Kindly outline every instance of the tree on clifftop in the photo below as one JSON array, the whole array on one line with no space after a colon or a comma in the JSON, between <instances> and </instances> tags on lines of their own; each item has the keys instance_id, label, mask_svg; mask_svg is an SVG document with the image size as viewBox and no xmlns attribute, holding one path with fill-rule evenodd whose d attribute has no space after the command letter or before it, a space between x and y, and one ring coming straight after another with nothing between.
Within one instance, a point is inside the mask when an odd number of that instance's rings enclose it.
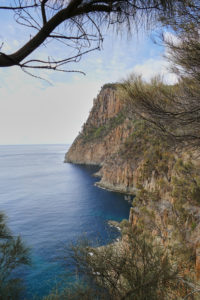
<instances>
[{"instance_id":1,"label":"tree on clifftop","mask_svg":"<svg viewBox=\"0 0 200 300\"><path fill-rule=\"evenodd\" d=\"M32 69L50 69L60 71L73 71L66 69L66 64L79 61L83 55L89 52L100 49L103 41L103 34L105 30L111 27L115 28L117 32L123 30L130 31L135 26L137 27L142 24L151 24L163 16L170 16L180 5L184 5L184 0L123 0L109 0L46 0L17 0L13 1L7 1L6 6L4 1L0 1L0 10L7 12L13 12L15 20L18 24L28 27L31 38L15 52L10 55L0 51L0 67L20 66L23 70ZM32 53L41 45L45 45L48 54L50 49L49 42L56 41L63 45L65 53L64 57L59 56L55 57L51 57L47 55L46 59L38 59L37 55L26 58ZM3 40L1 50L3 51Z\"/></svg>"},{"instance_id":2,"label":"tree on clifftop","mask_svg":"<svg viewBox=\"0 0 200 300\"><path fill-rule=\"evenodd\" d=\"M175 10L173 18L167 19L163 18L163 23L171 27L174 31L168 36L163 36L163 42L167 48L166 55L170 63L172 72L177 76L178 80L177 84L173 86L166 86L163 82L162 78L152 78L151 83L144 82L141 78L134 75L124 82L123 88L123 92L132 104L133 111L152 124L160 131L158 132L168 138L168 142L181 146L194 147L199 148L200 142L200 51L200 2L193 0L191 1L185 1L187 5L185 6L184 10Z\"/></svg>"}]
</instances>

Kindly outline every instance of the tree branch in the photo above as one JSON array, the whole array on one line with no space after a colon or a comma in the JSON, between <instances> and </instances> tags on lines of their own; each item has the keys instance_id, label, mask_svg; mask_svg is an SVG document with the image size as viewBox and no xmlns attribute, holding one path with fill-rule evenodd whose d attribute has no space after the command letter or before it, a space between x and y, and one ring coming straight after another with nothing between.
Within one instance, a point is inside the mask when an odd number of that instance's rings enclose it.
<instances>
[{"instance_id":1,"label":"tree branch","mask_svg":"<svg viewBox=\"0 0 200 300\"><path fill-rule=\"evenodd\" d=\"M5 10L21 10L31 8L35 8L39 6L36 2L35 4L31 5L23 6L0 6L0 9Z\"/></svg>"},{"instance_id":2,"label":"tree branch","mask_svg":"<svg viewBox=\"0 0 200 300\"><path fill-rule=\"evenodd\" d=\"M44 26L47 22L46 13L45 8L45 4L49 1L47 0L42 0L41 5L41 10L42 14L43 24Z\"/></svg>"},{"instance_id":3,"label":"tree branch","mask_svg":"<svg viewBox=\"0 0 200 300\"><path fill-rule=\"evenodd\" d=\"M19 65L21 61L29 55L42 44L54 29L59 25L66 20L80 15L98 11L101 12L109 12L110 10L108 6L103 5L99 5L91 6L91 4L87 4L77 9L77 3L78 5L83 1L79 0L75 0L69 3L67 8L61 10L49 20L33 38L27 43L23 47L13 54L7 55L1 52L0 55L0 67L9 67L15 65Z\"/></svg>"},{"instance_id":4,"label":"tree branch","mask_svg":"<svg viewBox=\"0 0 200 300\"><path fill-rule=\"evenodd\" d=\"M57 40L63 43L67 46L77 50L78 54L81 48L89 48L94 46L91 44L96 42L98 47L103 40L102 32L106 24L108 28L111 25L122 27L124 23L129 31L130 30L132 20L137 26L142 15L142 11L146 14L145 23L149 16L154 19L158 19L156 12L163 16L164 14L169 15L172 11L171 7L175 6L179 2L185 0L150 0L146 1L142 0L119 0L121 1L112 0L108 1L104 0L72 0L66 1L50 0L33 0L29 2L24 0L16 0L14 5L0 6L0 10L13 10L19 24L23 25L38 31L30 40L14 53L8 54L0 52L0 67L8 67L16 65L21 66L21 62L39 47L46 41ZM67 27L69 32L64 33ZM58 27L58 32L53 31ZM59 32L60 28L64 32ZM70 43L65 43L66 39ZM63 27L59 27L63 23Z\"/></svg>"}]
</instances>

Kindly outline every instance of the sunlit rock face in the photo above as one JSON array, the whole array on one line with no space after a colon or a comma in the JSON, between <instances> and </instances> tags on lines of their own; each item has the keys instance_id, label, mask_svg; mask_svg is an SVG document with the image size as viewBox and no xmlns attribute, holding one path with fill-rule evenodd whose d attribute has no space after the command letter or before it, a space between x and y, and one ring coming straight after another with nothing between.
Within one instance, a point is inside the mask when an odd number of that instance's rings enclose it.
<instances>
[{"instance_id":1,"label":"sunlit rock face","mask_svg":"<svg viewBox=\"0 0 200 300\"><path fill-rule=\"evenodd\" d=\"M94 99L93 107L86 122L83 126L82 130L78 137L77 137L67 153L65 158L65 162L70 162L80 164L86 164L103 165L104 161L112 154L118 151L121 145L126 139L130 133L130 122L124 114L123 110L125 106L123 101L117 93L115 87L109 87L107 88L103 88L99 94L96 99Z\"/></svg>"},{"instance_id":2,"label":"sunlit rock face","mask_svg":"<svg viewBox=\"0 0 200 300\"><path fill-rule=\"evenodd\" d=\"M113 86L103 87L96 99L94 99L93 107L85 124L84 124L81 132L75 140L65 157L65 162L69 162L79 164L99 165L103 167L98 174L101 178L101 180L98 185L105 188L117 191L129 193L134 193L134 162L129 161L120 158L120 149L131 134L133 130L133 123L127 108L127 104L117 90L114 84Z\"/></svg>"}]
</instances>

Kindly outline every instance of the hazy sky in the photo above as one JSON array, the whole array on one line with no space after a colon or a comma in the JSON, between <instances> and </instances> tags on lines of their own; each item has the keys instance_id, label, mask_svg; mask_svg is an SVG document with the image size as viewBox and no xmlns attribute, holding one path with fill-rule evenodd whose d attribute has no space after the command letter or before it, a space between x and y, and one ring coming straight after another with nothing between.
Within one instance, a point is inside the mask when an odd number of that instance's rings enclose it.
<instances>
[{"instance_id":1,"label":"hazy sky","mask_svg":"<svg viewBox=\"0 0 200 300\"><path fill-rule=\"evenodd\" d=\"M134 36L130 39L118 37L110 34L105 38L104 47L102 51L90 53L83 58L81 62L71 67L86 71L86 76L78 74L67 73L49 73L45 72L44 76L50 80L53 84L52 86L41 80L36 79L29 76L16 67L8 68L0 68L0 144L23 144L62 143L66 144L71 143L81 129L81 127L86 120L89 112L92 108L93 98L96 97L102 85L108 82L114 82L127 77L132 72L142 74L144 78L148 80L152 76L159 73L164 74L168 82L174 82L174 76L168 73L166 68L167 64L162 57L164 50L161 46L157 46L152 42L151 38L143 34L138 37ZM0 12L0 42L4 41L2 52L10 53L20 47L27 39L25 28L21 28L12 21L12 17L5 12ZM45 48L42 48L39 54L41 58L45 54ZM56 50L63 54L64 49L61 48Z\"/></svg>"}]
</instances>

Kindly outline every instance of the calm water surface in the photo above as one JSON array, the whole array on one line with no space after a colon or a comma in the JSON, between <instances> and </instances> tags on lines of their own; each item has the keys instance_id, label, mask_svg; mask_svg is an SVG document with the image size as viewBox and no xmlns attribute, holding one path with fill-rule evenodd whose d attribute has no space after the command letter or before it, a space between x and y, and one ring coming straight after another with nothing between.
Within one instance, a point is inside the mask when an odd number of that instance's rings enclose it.
<instances>
[{"instance_id":1,"label":"calm water surface","mask_svg":"<svg viewBox=\"0 0 200 300\"><path fill-rule=\"evenodd\" d=\"M90 167L86 167L63 163L65 153L68 147L65 145L24 145L22 146L0 146L0 211L4 211L8 218L8 224L12 231L16 235L21 235L26 244L31 248L32 262L32 266L22 271L23 276L27 287L26 295L26 299L31 299L33 294L39 297L47 294L59 281L59 277L65 270L61 262L57 258L62 248L72 242L77 240L82 234L86 234L90 239L95 240L97 236L101 236L103 244L117 237L116 229L108 232L109 227L107 223L108 220L114 220L119 221L128 217L130 205L124 199L123 195L100 189L93 184L98 179L91 176L96 169Z\"/></svg>"}]
</instances>

